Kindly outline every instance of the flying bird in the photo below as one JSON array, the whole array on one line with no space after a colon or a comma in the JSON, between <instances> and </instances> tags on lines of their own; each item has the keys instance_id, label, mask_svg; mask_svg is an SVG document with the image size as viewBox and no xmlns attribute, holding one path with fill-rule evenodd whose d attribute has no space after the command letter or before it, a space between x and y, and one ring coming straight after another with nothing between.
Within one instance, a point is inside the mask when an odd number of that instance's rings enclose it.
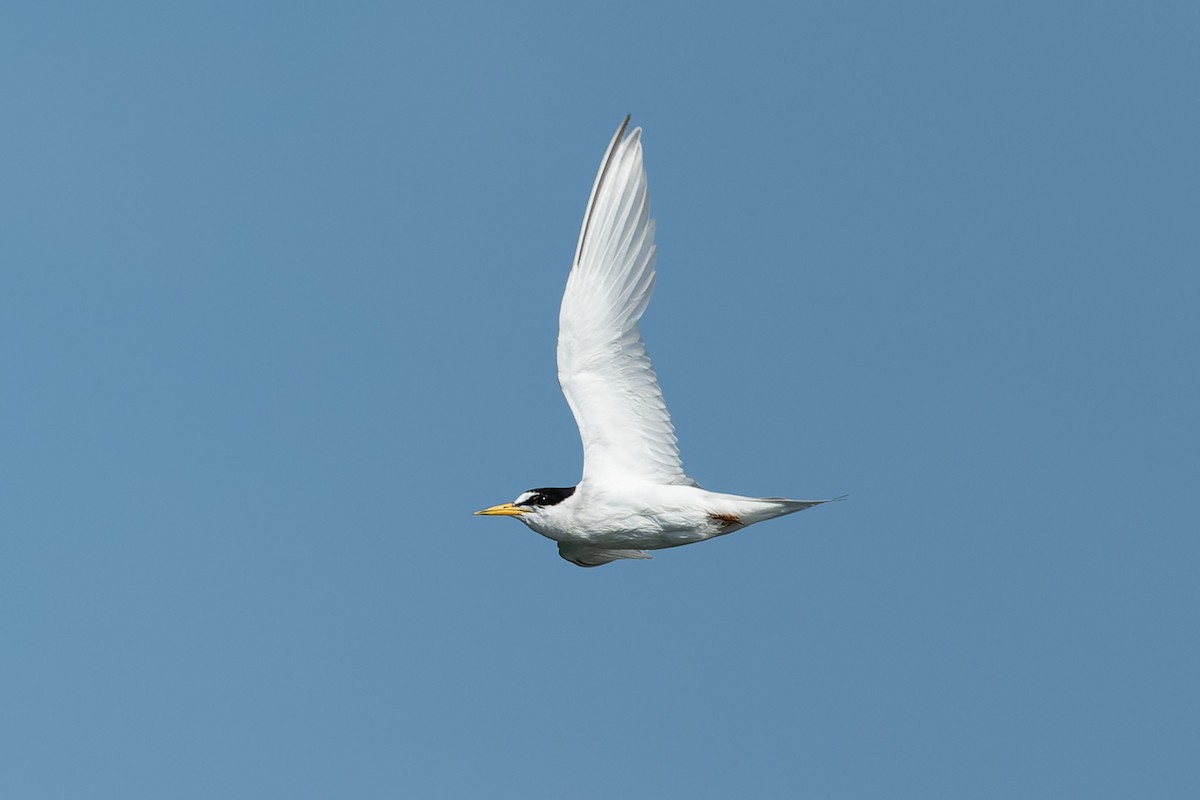
<instances>
[{"instance_id":1,"label":"flying bird","mask_svg":"<svg viewBox=\"0 0 1200 800\"><path fill-rule=\"evenodd\" d=\"M595 567L620 559L649 559L648 551L680 546L723 536L758 522L801 511L829 501L747 497L706 491L683 471L674 429L638 326L649 301L655 280L655 221L651 218L647 179L643 164L640 127L627 132L630 119L627 115L608 145L592 188L560 310L557 361L559 383L578 425L584 452L582 479L576 487L530 489L511 502L478 511L477 515L515 517L536 532L557 542L561 557L581 567Z\"/></svg>"}]
</instances>

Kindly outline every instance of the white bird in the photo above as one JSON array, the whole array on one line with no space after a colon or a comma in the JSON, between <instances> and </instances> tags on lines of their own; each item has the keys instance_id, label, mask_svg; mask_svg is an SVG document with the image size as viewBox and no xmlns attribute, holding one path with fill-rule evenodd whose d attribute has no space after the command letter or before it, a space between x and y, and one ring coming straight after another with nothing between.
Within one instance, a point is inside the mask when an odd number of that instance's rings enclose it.
<instances>
[{"instance_id":1,"label":"white bird","mask_svg":"<svg viewBox=\"0 0 1200 800\"><path fill-rule=\"evenodd\" d=\"M594 567L620 559L649 559L646 551L686 545L733 532L754 523L800 511L827 502L749 497L706 491L683 471L674 429L638 326L651 295L655 278L654 220L649 217L649 196L638 127L627 134L627 115L608 146L593 185L560 310L557 358L559 383L578 425L584 452L583 478L576 487L531 489L512 502L483 509L478 515L515 517L535 531L557 542L561 557L581 567Z\"/></svg>"}]
</instances>

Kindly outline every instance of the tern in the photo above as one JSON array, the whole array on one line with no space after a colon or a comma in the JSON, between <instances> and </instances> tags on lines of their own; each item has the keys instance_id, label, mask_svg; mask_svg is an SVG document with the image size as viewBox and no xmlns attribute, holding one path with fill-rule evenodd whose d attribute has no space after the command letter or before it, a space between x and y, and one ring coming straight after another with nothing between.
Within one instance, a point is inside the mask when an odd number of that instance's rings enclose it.
<instances>
[{"instance_id":1,"label":"tern","mask_svg":"<svg viewBox=\"0 0 1200 800\"><path fill-rule=\"evenodd\" d=\"M477 511L477 515L515 517L536 532L557 542L560 557L581 567L595 567L621 559L649 559L647 551L682 546L728 534L755 523L808 509L829 501L750 497L706 491L683 471L675 431L638 327L655 283L655 222L651 217L647 179L643 163L640 127L627 132L630 119L627 115L607 147L590 194L560 310L557 361L559 383L578 425L584 453L582 479L576 487L529 489L511 502Z\"/></svg>"}]
</instances>

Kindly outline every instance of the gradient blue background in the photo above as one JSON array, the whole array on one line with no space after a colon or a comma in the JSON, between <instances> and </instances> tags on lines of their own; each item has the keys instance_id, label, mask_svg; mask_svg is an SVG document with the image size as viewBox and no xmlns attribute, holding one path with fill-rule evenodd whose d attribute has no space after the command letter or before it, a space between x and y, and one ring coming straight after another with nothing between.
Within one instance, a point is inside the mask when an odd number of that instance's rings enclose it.
<instances>
[{"instance_id":1,"label":"gradient blue background","mask_svg":"<svg viewBox=\"0 0 1200 800\"><path fill-rule=\"evenodd\" d=\"M1177 798L1200 796L1198 532L1200 267L1200 11L1190 2L664 4L660 3L15 3L0 11L0 754L4 798L522 797ZM850 500L643 561L581 571L518 523L470 516L529 487L576 482L581 448L553 372L557 308L587 193L605 144L626 112L642 127L660 242L658 291L643 326L693 476L714 490Z\"/></svg>"}]
</instances>

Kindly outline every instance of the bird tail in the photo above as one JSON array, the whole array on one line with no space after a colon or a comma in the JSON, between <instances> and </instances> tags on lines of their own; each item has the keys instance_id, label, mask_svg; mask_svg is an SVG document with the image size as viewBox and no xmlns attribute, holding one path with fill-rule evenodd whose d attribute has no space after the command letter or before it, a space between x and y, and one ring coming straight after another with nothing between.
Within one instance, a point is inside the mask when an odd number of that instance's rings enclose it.
<instances>
[{"instance_id":1,"label":"bird tail","mask_svg":"<svg viewBox=\"0 0 1200 800\"><path fill-rule=\"evenodd\" d=\"M847 499L849 495L841 495L836 497L822 500L795 500L784 498L759 498L764 501L783 504L786 509L785 513L792 513L814 507L825 503L842 501Z\"/></svg>"},{"instance_id":2,"label":"bird tail","mask_svg":"<svg viewBox=\"0 0 1200 800\"><path fill-rule=\"evenodd\" d=\"M825 503L845 500L849 495L842 495L837 497L821 500L796 500L785 498L772 497L762 498L755 498L753 502L767 504L762 513L750 512L747 524L754 522L770 519L802 511Z\"/></svg>"}]
</instances>

